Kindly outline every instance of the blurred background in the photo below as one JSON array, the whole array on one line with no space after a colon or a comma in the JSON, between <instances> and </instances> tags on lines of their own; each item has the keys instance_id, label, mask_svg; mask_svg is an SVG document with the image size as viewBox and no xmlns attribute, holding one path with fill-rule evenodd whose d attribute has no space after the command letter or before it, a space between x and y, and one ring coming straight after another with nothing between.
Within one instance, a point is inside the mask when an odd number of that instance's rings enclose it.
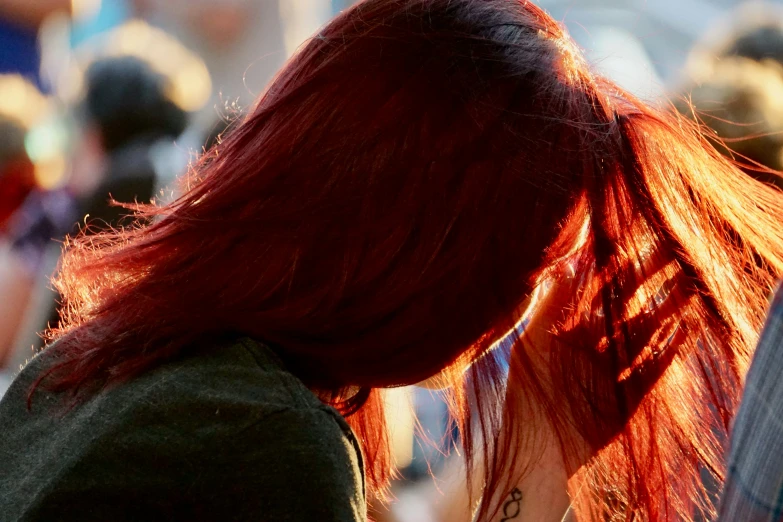
<instances>
[{"instance_id":1,"label":"blurred background","mask_svg":"<svg viewBox=\"0 0 783 522\"><path fill-rule=\"evenodd\" d=\"M0 0L0 396L21 366L42 346L38 333L56 320L57 296L49 285L65 236L83 230L89 234L106 227L127 224L130 211L109 204L109 198L127 204L169 200L177 195L171 184L190 162L209 148L254 101L287 58L322 25L353 0L8 0ZM769 183L780 183L773 170L783 170L783 3L727 0L538 0L541 5L567 26L596 69L639 97L697 120L717 149L740 162L747 173ZM388 400L400 477L394 487L395 501L375 514L380 521L423 522L471 520L465 482L445 404L436 392L415 388L389 391Z\"/></svg>"}]
</instances>

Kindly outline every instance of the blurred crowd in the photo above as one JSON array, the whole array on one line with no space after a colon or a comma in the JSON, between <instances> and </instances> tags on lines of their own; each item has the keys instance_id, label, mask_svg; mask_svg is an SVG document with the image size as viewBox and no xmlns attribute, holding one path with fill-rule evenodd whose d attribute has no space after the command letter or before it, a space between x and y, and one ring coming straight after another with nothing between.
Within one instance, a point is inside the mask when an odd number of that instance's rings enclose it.
<instances>
[{"instance_id":1,"label":"blurred crowd","mask_svg":"<svg viewBox=\"0 0 783 522\"><path fill-rule=\"evenodd\" d=\"M43 343L38 333L58 323L58 299L49 282L67 236L92 234L110 227L133 226L137 206L176 198L176 178L199 155L206 154L258 95L284 61L306 37L338 10L352 2L345 0L0 0L0 395L16 371ZM693 47L678 81L667 86L662 102L693 119L720 152L734 159L750 176L783 187L778 171L783 170L783 10L775 5L754 3L740 8ZM455 438L444 403L435 392L407 387L388 394L401 477L392 509L377 513L379 520L415 521L468 520L470 512L458 454L451 452ZM411 411L416 410L419 423L414 423Z\"/></svg>"}]
</instances>

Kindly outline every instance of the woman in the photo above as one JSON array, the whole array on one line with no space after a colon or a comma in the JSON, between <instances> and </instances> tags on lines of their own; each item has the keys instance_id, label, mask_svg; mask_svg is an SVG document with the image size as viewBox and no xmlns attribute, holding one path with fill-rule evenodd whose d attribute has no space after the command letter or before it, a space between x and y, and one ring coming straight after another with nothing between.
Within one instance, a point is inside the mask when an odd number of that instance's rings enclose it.
<instances>
[{"instance_id":1,"label":"woman","mask_svg":"<svg viewBox=\"0 0 783 522\"><path fill-rule=\"evenodd\" d=\"M5 431L0 436L0 490L7 496L0 507L15 520L163 518L295 520L362 520L365 496L381 498L391 470L380 389L435 379L448 386L460 426L477 520L560 520L569 505L579 520L690 520L694 512L711 509L699 473L722 476L720 441L731 419L776 274L783 272L783 202L775 191L747 177L719 156L682 119L653 110L590 71L562 29L541 8L522 0L366 0L336 18L291 59L245 120L184 179L188 193L167 207L143 209L147 225L69 243L56 283L64 298L62 323L49 334L54 342L21 373L0 406ZM515 328L535 291L534 318L520 336Z\"/></svg>"}]
</instances>

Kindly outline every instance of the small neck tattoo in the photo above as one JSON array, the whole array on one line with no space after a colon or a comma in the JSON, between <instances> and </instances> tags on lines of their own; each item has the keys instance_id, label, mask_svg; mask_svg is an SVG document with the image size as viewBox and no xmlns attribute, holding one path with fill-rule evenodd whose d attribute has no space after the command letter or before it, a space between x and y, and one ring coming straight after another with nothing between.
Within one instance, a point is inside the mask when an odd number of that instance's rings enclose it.
<instances>
[{"instance_id":1,"label":"small neck tattoo","mask_svg":"<svg viewBox=\"0 0 783 522\"><path fill-rule=\"evenodd\" d=\"M503 504L503 517L499 522L508 522L517 519L521 512L522 492L516 487L510 492L508 500Z\"/></svg>"}]
</instances>

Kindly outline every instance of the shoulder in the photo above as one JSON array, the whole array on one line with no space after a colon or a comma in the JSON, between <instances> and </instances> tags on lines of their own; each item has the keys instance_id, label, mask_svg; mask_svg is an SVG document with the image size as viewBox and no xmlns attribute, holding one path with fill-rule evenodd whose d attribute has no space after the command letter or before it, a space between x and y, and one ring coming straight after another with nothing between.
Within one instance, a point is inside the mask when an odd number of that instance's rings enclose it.
<instances>
[{"instance_id":1,"label":"shoulder","mask_svg":"<svg viewBox=\"0 0 783 522\"><path fill-rule=\"evenodd\" d=\"M278 488L285 484L291 487L301 484L329 497L331 490L337 496L343 496L347 492L354 492L357 498L364 498L365 491L362 456L357 442L342 418L336 413L325 407L321 409L284 410L268 416L233 441L239 454L229 450L229 460L236 456L246 462L255 462L267 468L262 474L272 472Z\"/></svg>"},{"instance_id":2,"label":"shoulder","mask_svg":"<svg viewBox=\"0 0 783 522\"><path fill-rule=\"evenodd\" d=\"M780 412L783 407L783 381L779 378L783 370L783 287L779 286L772 299L766 322L757 347L750 370L747 375L741 403L733 424L728 461L728 472L720 506L720 520L772 519L772 513L780 513L783 508L780 493L780 484L783 479L783 425L780 421Z\"/></svg>"},{"instance_id":3,"label":"shoulder","mask_svg":"<svg viewBox=\"0 0 783 522\"><path fill-rule=\"evenodd\" d=\"M312 433L319 434L324 444L352 437L350 429L338 413L325 405L293 375L286 371L273 351L260 343L245 339L171 361L132 380L103 389L71 409L66 410L55 405L62 403L65 407L64 399L39 387L33 397L31 411L25 411L26 396L32 384L58 356L44 352L34 359L16 379L4 400L2 410L18 419L20 428L38 429L40 425L84 434L82 441L98 442L101 438L123 440L133 444L167 444L170 451L197 452L201 446L242 438L237 434L252 432L259 436L264 435L275 441L282 438L264 427L291 425L292 429L283 431L301 442Z\"/></svg>"},{"instance_id":4,"label":"shoulder","mask_svg":"<svg viewBox=\"0 0 783 522\"><path fill-rule=\"evenodd\" d=\"M778 373L783 370L783 285L779 285L772 296L764 327L761 333L754 355L754 359L748 377L750 379L758 374Z\"/></svg>"},{"instance_id":5,"label":"shoulder","mask_svg":"<svg viewBox=\"0 0 783 522\"><path fill-rule=\"evenodd\" d=\"M48 506L63 506L57 492L68 491L67 502L95 506L95 498L108 498L113 492L131 490L142 493L146 500L129 507L159 514L169 509L199 510L203 520L215 513L238 513L234 519L252 518L264 513L280 514L269 519L286 519L290 513L301 513L290 520L363 520L364 504L364 478L361 452L351 430L339 413L320 402L299 380L285 370L269 349L246 340L209 353L196 355L163 366L135 380L101 392L63 415L51 416L51 410L35 404L51 404L51 396L33 404L33 412L23 412L19 399L14 432L0 436L0 448L24 448L25 455L35 454L36 469L31 470L31 460L20 455L7 478L36 475L54 492L29 501ZM22 374L23 380L34 378L42 363L37 359Z\"/></svg>"},{"instance_id":6,"label":"shoulder","mask_svg":"<svg viewBox=\"0 0 783 522\"><path fill-rule=\"evenodd\" d=\"M285 369L281 361L270 348L249 339L242 339L235 342L213 346L161 366L131 381L102 392L102 400L134 404L142 408L153 406L168 408L197 407L222 408L218 415L243 412L254 419L286 409L319 409L324 405L301 381Z\"/></svg>"},{"instance_id":7,"label":"shoulder","mask_svg":"<svg viewBox=\"0 0 783 522\"><path fill-rule=\"evenodd\" d=\"M289 513L303 511L302 520L362 520L365 494L363 464L360 449L346 423L337 412L324 405L295 378L267 360L255 361L260 354L246 351L255 362L254 367L242 352L231 355L228 360L218 359L180 367L172 373L147 385L150 389L136 391L131 406L94 440L84 458L84 463L97 462L102 471L110 461L122 468L124 476L132 475L134 484L148 483L150 474L157 474L169 492L176 490L186 504L200 498L211 510L228 512L241 504L243 513L280 513L271 519L283 519ZM295 507L296 502L309 503L309 507Z\"/></svg>"}]
</instances>

